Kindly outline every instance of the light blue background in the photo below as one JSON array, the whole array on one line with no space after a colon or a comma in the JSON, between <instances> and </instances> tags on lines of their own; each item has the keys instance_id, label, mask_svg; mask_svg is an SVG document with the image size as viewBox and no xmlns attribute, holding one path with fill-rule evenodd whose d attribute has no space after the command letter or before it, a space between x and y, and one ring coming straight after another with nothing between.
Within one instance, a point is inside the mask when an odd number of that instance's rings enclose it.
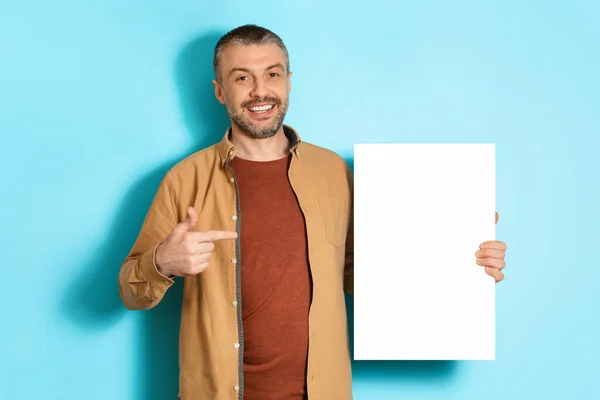
<instances>
[{"instance_id":1,"label":"light blue background","mask_svg":"<svg viewBox=\"0 0 600 400\"><path fill-rule=\"evenodd\" d=\"M0 399L70 399L155 400L174 399L177 392L177 336L181 285L177 286L160 306L149 312L126 312L118 297L117 272L135 238L162 174L180 158L219 139L227 125L226 113L212 96L211 51L218 37L230 28L249 22L265 25L282 36L290 51L294 86L287 122L299 130L305 140L336 150L351 162L353 142L481 142L497 144L497 238L508 242L506 280L497 286L497 360L492 362L358 362L354 364L354 398L361 399L600 399L600 312L600 263L598 259L600 192L599 136L600 132L600 7L594 1L383 1L253 1L129 0L76 1L6 0L0 3L0 156L2 187L0 191L1 294L0 335Z\"/></svg>"}]
</instances>

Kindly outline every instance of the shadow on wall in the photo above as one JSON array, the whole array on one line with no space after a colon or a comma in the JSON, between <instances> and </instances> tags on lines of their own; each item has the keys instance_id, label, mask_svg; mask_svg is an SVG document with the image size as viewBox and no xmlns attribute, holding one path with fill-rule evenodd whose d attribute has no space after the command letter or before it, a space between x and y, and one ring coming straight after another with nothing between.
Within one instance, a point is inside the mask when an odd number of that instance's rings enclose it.
<instances>
[{"instance_id":1,"label":"shadow on wall","mask_svg":"<svg viewBox=\"0 0 600 400\"><path fill-rule=\"evenodd\" d=\"M360 378L361 380L382 381L392 382L405 380L410 381L419 380L434 383L437 381L444 381L451 378L456 372L457 362L444 360L413 360L400 360L396 361L384 360L361 360L352 362L353 379ZM346 304L348 316L348 323L352 360L354 357L354 307L353 309L354 300L353 296L346 294ZM354 160L350 158L345 160L349 165L352 171L354 171Z\"/></svg>"},{"instance_id":2,"label":"shadow on wall","mask_svg":"<svg viewBox=\"0 0 600 400\"><path fill-rule=\"evenodd\" d=\"M230 123L225 107L219 103L215 97L212 82L214 75L212 63L214 47L219 39L226 32L210 32L191 41L184 47L177 58L174 72L179 96L181 112L187 127L196 144L180 158L207 147L219 141ZM140 334L143 338L140 342L139 354L140 378L137 396L139 400L156 400L173 399L177 397L179 382L178 345L183 286L182 280L177 278L176 283L158 306L147 312ZM159 170L158 176L162 177L167 170ZM154 190L158 187L159 179L155 183Z\"/></svg>"},{"instance_id":3,"label":"shadow on wall","mask_svg":"<svg viewBox=\"0 0 600 400\"><path fill-rule=\"evenodd\" d=\"M212 32L196 38L184 46L176 61L174 72L182 115L188 129L194 140L194 145L170 162L161 165L138 180L125 195L114 218L105 240L91 256L89 262L84 266L82 274L73 281L62 304L64 314L77 325L86 331L106 329L115 323L127 312L120 299L117 278L122 263L132 247L161 180L172 166L186 156L219 141L230 123L225 108L215 98L212 83L213 76L212 61L214 47L224 32ZM140 330L135 332L139 346L135 351L138 376L131 398L142 400L177 399L179 374L178 357L178 344L183 282L178 278L175 284L168 292L161 303L151 310L139 311Z\"/></svg>"}]
</instances>

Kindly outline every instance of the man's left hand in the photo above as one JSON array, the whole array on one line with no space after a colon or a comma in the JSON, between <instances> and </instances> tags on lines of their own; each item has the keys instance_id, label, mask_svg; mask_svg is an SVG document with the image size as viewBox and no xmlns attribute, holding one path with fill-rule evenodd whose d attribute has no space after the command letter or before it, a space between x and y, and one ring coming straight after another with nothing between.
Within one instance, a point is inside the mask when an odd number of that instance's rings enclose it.
<instances>
[{"instance_id":1,"label":"man's left hand","mask_svg":"<svg viewBox=\"0 0 600 400\"><path fill-rule=\"evenodd\" d=\"M505 252L507 247L505 243L501 241L487 241L480 244L479 249L475 254L477 264L484 267L487 274L493 277L497 283L504 279L504 274L502 271L505 267ZM498 223L498 214L496 211L495 216L495 222Z\"/></svg>"}]
</instances>

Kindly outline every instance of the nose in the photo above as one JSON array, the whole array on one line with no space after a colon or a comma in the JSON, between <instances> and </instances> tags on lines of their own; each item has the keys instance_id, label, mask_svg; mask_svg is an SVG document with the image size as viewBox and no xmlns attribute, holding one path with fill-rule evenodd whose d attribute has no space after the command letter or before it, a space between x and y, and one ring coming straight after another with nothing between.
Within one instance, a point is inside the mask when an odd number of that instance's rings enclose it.
<instances>
[{"instance_id":1,"label":"nose","mask_svg":"<svg viewBox=\"0 0 600 400\"><path fill-rule=\"evenodd\" d=\"M268 89L266 83L263 78L259 78L254 80L254 85L250 94L253 97L262 98L266 97L268 93Z\"/></svg>"}]
</instances>

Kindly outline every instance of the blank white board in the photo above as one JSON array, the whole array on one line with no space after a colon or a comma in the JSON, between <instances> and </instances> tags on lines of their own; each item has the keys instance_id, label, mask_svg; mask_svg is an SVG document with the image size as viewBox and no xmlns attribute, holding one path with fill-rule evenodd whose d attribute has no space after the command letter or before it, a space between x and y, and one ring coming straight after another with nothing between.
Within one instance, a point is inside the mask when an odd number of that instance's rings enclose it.
<instances>
[{"instance_id":1,"label":"blank white board","mask_svg":"<svg viewBox=\"0 0 600 400\"><path fill-rule=\"evenodd\" d=\"M475 253L483 241L495 240L495 144L356 144L354 148L354 275L354 358L360 360L495 360L495 281L476 262Z\"/></svg>"}]
</instances>

